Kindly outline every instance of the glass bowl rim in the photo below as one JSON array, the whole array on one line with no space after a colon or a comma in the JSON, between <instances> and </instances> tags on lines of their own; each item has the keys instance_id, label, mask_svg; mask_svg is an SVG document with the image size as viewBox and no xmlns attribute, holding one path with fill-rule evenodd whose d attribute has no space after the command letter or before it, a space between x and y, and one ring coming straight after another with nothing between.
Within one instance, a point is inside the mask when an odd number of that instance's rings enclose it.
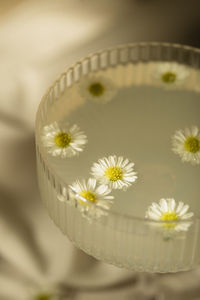
<instances>
[{"instance_id":1,"label":"glass bowl rim","mask_svg":"<svg viewBox=\"0 0 200 300\"><path fill-rule=\"evenodd\" d=\"M66 75L70 70L74 70L76 66L81 64L85 61L89 59L90 61L94 56L100 55L109 51L113 51L133 47L147 47L151 46L158 47L170 47L170 48L190 51L199 54L200 58L200 49L195 47L181 44L177 43L161 42L135 42L131 43L120 44L116 46L101 49L101 50L93 52L84 57L68 67L61 73L57 77L46 91L43 96L40 102L36 113L35 128L36 134L35 132L36 147L38 151L42 154L42 159L46 166L48 166L48 170L53 177L54 177L55 181L59 181L63 188L70 189L74 193L69 184L63 181L63 180L55 171L50 165L49 167L48 159L45 158L45 154L42 148L43 147L39 147L37 141L39 138L37 134L39 119L41 112L42 106L45 102L47 97L51 91L61 79L63 75ZM117 217L122 217L126 219L133 220L138 222L142 222L154 224L178 224L193 223L200 220L200 216L194 215L192 219L189 220L185 219L165 221L161 220L154 220L149 218L132 215L125 213L121 213L113 211L109 209L106 209L97 205L96 203L92 203L84 197L84 201L90 205L95 207L100 210L108 217L111 215ZM141 62L138 59L137 63ZM117 65L121 65L118 62ZM60 201L58 198L56 201ZM68 88L66 86L65 90ZM75 81L73 84L77 82Z\"/></svg>"}]
</instances>

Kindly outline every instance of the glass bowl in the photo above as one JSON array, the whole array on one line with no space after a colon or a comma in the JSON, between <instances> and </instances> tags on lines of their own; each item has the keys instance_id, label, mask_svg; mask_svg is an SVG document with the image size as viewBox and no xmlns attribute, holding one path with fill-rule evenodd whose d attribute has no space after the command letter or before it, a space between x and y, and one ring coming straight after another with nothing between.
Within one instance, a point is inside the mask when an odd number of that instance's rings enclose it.
<instances>
[{"instance_id":1,"label":"glass bowl","mask_svg":"<svg viewBox=\"0 0 200 300\"><path fill-rule=\"evenodd\" d=\"M51 218L60 229L76 246L95 258L114 265L136 271L157 272L176 272L184 270L189 270L195 267L199 264L200 258L199 245L200 247L199 217L194 217L191 225L188 231L183 234L174 236L173 238L163 235L162 231L158 230L159 225L162 226L163 221L155 221L122 213L117 213L111 210L107 210L98 207L98 210L102 211L102 217L93 219L87 218L82 214L79 208L80 203L75 199L74 191L70 188L49 164L46 153L41 144L41 130L48 122L48 116L52 107L68 89L78 82L85 76L93 74L98 71L119 66L145 64L149 62L174 62L185 65L195 70L200 69L200 51L194 48L175 44L161 43L139 43L137 44L129 44L110 49L107 49L91 55L78 62L63 73L59 77L48 90L41 101L37 114L36 121L36 138L37 160L38 179L41 197L48 211ZM132 80L145 83L146 78L145 74L141 73ZM59 195L65 195L66 201L59 201ZM173 223L183 224L187 221L173 221ZM172 222L167 221L169 227ZM88 199L84 199L87 204ZM96 204L90 203L94 207ZM71 203L73 197L73 206Z\"/></svg>"}]
</instances>

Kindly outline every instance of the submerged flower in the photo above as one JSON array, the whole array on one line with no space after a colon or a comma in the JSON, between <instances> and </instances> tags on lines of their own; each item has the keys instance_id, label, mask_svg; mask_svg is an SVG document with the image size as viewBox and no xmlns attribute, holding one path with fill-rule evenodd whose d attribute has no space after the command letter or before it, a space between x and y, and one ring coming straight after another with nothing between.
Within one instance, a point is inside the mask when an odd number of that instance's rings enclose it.
<instances>
[{"instance_id":1,"label":"submerged flower","mask_svg":"<svg viewBox=\"0 0 200 300\"><path fill-rule=\"evenodd\" d=\"M165 62L157 65L152 76L158 81L168 87L178 86L179 85L183 84L185 80L189 75L189 71L187 67L174 62Z\"/></svg>"},{"instance_id":2,"label":"submerged flower","mask_svg":"<svg viewBox=\"0 0 200 300\"><path fill-rule=\"evenodd\" d=\"M172 138L172 150L177 154L181 156L182 160L183 161L190 162L193 164L200 164L200 133L199 129L195 126L194 125L191 129L187 128L183 131L184 130L178 130Z\"/></svg>"},{"instance_id":3,"label":"submerged flower","mask_svg":"<svg viewBox=\"0 0 200 300\"><path fill-rule=\"evenodd\" d=\"M111 189L110 189L105 185L101 185L97 186L97 182L96 179L90 178L89 177L88 181L84 180L80 181L78 180L71 185L70 187L75 193L75 197L78 201L80 205L79 206L80 210L89 214L87 215L98 216L99 216L105 213L97 208L100 208L109 209L113 202L114 197L110 195Z\"/></svg>"},{"instance_id":4,"label":"submerged flower","mask_svg":"<svg viewBox=\"0 0 200 300\"><path fill-rule=\"evenodd\" d=\"M105 103L109 101L113 98L116 93L116 88L111 80L102 76L92 76L90 75L83 80L80 85L80 94L86 99L94 101L100 103Z\"/></svg>"},{"instance_id":5,"label":"submerged flower","mask_svg":"<svg viewBox=\"0 0 200 300\"><path fill-rule=\"evenodd\" d=\"M45 127L44 126L41 138L42 140L43 146L47 148L48 153L49 153L53 156L59 156L63 158L67 157L71 157L76 155L83 150L84 145L87 143L87 138L86 136L80 129L77 125L73 125L72 127L68 127L65 123L61 126L58 125L57 122L55 122Z\"/></svg>"},{"instance_id":6,"label":"submerged flower","mask_svg":"<svg viewBox=\"0 0 200 300\"><path fill-rule=\"evenodd\" d=\"M188 213L189 205L185 205L183 202L179 202L178 206L173 198L169 199L160 199L159 204L155 203L152 203L150 207L148 209L146 213L146 218L153 220L160 221L168 221L168 223L163 223L160 225L167 229L172 229L178 231L187 231L189 227L191 224L191 222L176 222L174 223L170 221L178 221L190 219L193 215L193 213L192 212Z\"/></svg>"},{"instance_id":7,"label":"submerged flower","mask_svg":"<svg viewBox=\"0 0 200 300\"><path fill-rule=\"evenodd\" d=\"M109 188L114 189L120 189L129 187L136 179L137 178L136 174L133 170L134 163L130 163L128 159L124 159L122 156L118 157L114 155L115 156L110 156L106 158L99 159L98 163L94 163L91 169L91 173L101 184L105 184L109 186Z\"/></svg>"}]
</instances>

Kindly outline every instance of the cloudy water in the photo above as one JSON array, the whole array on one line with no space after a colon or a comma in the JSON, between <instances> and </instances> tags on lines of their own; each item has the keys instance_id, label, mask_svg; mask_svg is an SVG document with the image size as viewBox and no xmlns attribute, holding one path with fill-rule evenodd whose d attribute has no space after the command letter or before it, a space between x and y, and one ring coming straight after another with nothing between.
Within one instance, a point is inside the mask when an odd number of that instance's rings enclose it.
<instances>
[{"instance_id":1,"label":"cloudy water","mask_svg":"<svg viewBox=\"0 0 200 300\"><path fill-rule=\"evenodd\" d=\"M51 166L67 184L71 184L75 181L92 177L91 172L92 165L99 160L111 156L120 156L134 163L133 171L137 173L137 179L126 189L113 189L111 193L115 198L114 203L111 210L143 217L149 205L153 202L157 202L162 198L174 198L177 202L182 201L190 206L190 210L200 215L200 187L199 183L200 175L200 164L192 164L191 161L183 162L180 155L172 152L172 138L177 130L183 130L195 126L200 128L200 95L197 89L198 74L194 71L189 70L189 75L177 87L172 74L166 79L172 82L165 82L154 75L154 64L129 65L99 72L94 74L96 82L103 82L105 97L94 98L87 96L87 78L69 88L61 98L54 104L49 112L47 126L55 121L59 124L67 122L69 126L78 125L87 137L88 142L78 156L67 158L54 157L48 154L47 158ZM101 93L101 87L96 85L96 90L91 92Z\"/></svg>"}]
</instances>

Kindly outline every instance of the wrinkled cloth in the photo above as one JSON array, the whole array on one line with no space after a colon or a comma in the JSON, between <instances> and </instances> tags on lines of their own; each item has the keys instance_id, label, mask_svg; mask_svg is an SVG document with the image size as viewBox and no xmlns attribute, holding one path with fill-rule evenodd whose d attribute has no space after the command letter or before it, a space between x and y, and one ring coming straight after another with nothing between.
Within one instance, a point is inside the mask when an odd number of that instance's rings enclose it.
<instances>
[{"instance_id":1,"label":"wrinkled cloth","mask_svg":"<svg viewBox=\"0 0 200 300\"><path fill-rule=\"evenodd\" d=\"M194 1L195 5L186 4L180 15L179 10L181 2L177 0L167 4L161 1L101 0L103 1L81 0L56 1L50 0L41 1L23 1L0 20L0 125L1 146L0 151L1 164L0 177L0 300L28 300L33 290L38 292L44 288L53 289L63 295L63 299L92 300L105 299L159 299L200 299L200 291L199 286L200 274L199 270L179 274L156 276L143 276L95 260L74 247L52 222L40 200L37 184L35 161L34 128L35 115L41 98L48 87L59 74L76 61L94 51L123 43L153 40L186 43L192 35L196 44L195 35L192 30L199 21L198 1ZM179 17L177 21L177 12Z\"/></svg>"}]
</instances>

